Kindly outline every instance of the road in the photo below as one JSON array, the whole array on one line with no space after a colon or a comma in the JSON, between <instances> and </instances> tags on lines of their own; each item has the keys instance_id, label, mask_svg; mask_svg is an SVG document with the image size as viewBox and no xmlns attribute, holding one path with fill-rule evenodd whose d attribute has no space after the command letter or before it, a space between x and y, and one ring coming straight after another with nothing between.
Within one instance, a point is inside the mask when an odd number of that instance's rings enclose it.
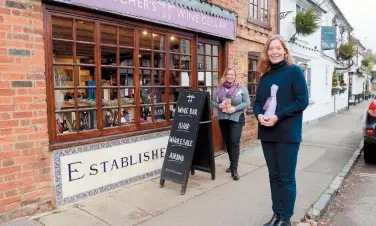
<instances>
[{"instance_id":1,"label":"road","mask_svg":"<svg viewBox=\"0 0 376 226\"><path fill-rule=\"evenodd\" d=\"M376 225L376 165L364 164L363 154L362 154L336 197L330 205L327 211L318 225L321 226L372 226Z\"/></svg>"}]
</instances>

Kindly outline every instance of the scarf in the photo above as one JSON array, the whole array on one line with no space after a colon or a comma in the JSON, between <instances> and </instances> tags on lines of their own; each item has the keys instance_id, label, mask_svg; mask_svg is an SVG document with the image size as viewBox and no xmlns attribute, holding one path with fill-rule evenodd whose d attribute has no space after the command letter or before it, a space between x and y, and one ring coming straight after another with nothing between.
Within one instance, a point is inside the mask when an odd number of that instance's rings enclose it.
<instances>
[{"instance_id":1,"label":"scarf","mask_svg":"<svg viewBox=\"0 0 376 226\"><path fill-rule=\"evenodd\" d=\"M221 87L219 89L219 96L218 94L219 103L222 103L225 98L233 98L237 93L239 89L238 85L234 84L236 83L231 83L227 81L225 81ZM223 94L226 92L225 89L229 89L228 90L226 94L226 95Z\"/></svg>"}]
</instances>

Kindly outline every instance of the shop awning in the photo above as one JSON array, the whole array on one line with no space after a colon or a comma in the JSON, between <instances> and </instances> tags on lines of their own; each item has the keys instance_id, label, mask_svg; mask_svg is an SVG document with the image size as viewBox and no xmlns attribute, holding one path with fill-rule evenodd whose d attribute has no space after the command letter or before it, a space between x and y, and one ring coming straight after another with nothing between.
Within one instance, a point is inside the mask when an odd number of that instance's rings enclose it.
<instances>
[{"instance_id":1,"label":"shop awning","mask_svg":"<svg viewBox=\"0 0 376 226\"><path fill-rule=\"evenodd\" d=\"M47 0L47 2L58 2L110 13L121 15L134 18L156 23L203 33L227 39L234 40L236 39L236 14L208 3L201 2L197 0L150 0L146 1L142 0Z\"/></svg>"}]
</instances>

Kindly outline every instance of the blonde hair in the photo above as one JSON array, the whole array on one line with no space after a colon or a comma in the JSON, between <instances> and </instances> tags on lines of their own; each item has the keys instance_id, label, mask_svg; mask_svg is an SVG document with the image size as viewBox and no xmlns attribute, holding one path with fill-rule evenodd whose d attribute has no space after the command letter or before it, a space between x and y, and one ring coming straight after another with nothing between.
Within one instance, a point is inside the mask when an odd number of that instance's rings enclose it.
<instances>
[{"instance_id":1,"label":"blonde hair","mask_svg":"<svg viewBox=\"0 0 376 226\"><path fill-rule=\"evenodd\" d=\"M279 35L274 35L269 37L265 45L260 57L258 61L257 70L262 74L264 74L271 70L271 63L268 56L268 50L271 42L275 40L279 40L281 43L286 53L284 57L284 58L289 66L290 65L294 64L293 60L291 56L290 51L287 47L287 45L283 37Z\"/></svg>"},{"instance_id":2,"label":"blonde hair","mask_svg":"<svg viewBox=\"0 0 376 226\"><path fill-rule=\"evenodd\" d=\"M228 71L232 71L230 70L234 71L235 76L235 80L234 83L238 86L240 86L240 82L239 79L240 79L236 72L237 71L233 68L229 67L225 69L222 76L220 80L219 79L218 87L221 87L226 80L226 78Z\"/></svg>"}]
</instances>

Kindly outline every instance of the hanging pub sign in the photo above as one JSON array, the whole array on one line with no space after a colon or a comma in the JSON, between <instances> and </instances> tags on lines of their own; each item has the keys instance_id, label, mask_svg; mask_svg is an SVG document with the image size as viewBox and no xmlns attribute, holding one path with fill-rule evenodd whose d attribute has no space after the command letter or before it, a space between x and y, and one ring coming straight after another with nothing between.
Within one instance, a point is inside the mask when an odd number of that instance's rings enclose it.
<instances>
[{"instance_id":1,"label":"hanging pub sign","mask_svg":"<svg viewBox=\"0 0 376 226\"><path fill-rule=\"evenodd\" d=\"M321 29L321 46L322 50L329 50L336 49L337 43L336 39L337 27L335 26L322 26Z\"/></svg>"},{"instance_id":2,"label":"hanging pub sign","mask_svg":"<svg viewBox=\"0 0 376 226\"><path fill-rule=\"evenodd\" d=\"M166 180L182 184L181 195L185 194L190 171L193 176L195 169L210 173L213 181L215 178L215 167L213 145L211 115L209 93L204 91L193 91L187 90L181 92L178 99L173 123L169 138L165 157L161 173L160 186L163 187Z\"/></svg>"}]
</instances>

